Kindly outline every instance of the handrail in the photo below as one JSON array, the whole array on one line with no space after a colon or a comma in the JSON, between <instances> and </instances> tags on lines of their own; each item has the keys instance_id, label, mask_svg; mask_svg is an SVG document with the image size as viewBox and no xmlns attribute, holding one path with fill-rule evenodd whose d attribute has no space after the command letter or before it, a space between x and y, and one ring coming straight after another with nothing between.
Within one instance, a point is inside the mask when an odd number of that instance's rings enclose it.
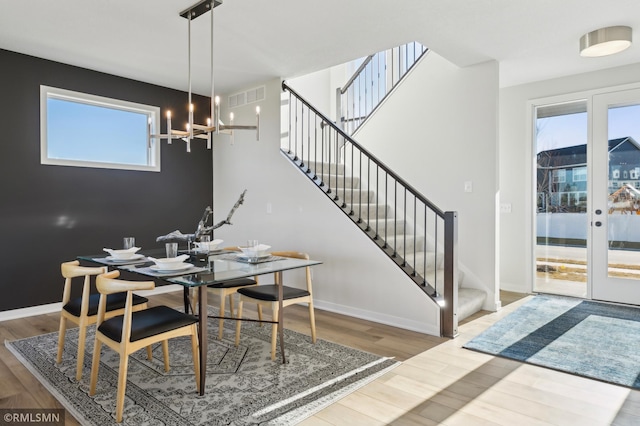
<instances>
[{"instance_id":1,"label":"handrail","mask_svg":"<svg viewBox=\"0 0 640 426\"><path fill-rule=\"evenodd\" d=\"M457 262L457 212L444 212L420 193L375 156L351 137L283 81L282 90L289 92L288 109L288 130L284 134L281 151L292 162L310 179L422 290L441 307L441 334L448 337L457 335Z\"/></svg>"},{"instance_id":2,"label":"handrail","mask_svg":"<svg viewBox=\"0 0 640 426\"><path fill-rule=\"evenodd\" d=\"M358 77L359 77L362 72L375 56L375 54L372 54L367 57L354 73L350 79L345 83L344 87L340 89L340 94L344 94Z\"/></svg>"},{"instance_id":3,"label":"handrail","mask_svg":"<svg viewBox=\"0 0 640 426\"><path fill-rule=\"evenodd\" d=\"M305 99L283 81L282 84L282 89L290 92L296 96L307 108L323 119L325 126L329 126L338 133L342 137L347 140L370 158L381 168L394 179L403 186L409 189L422 202L435 212L442 218L444 218L444 212L429 200L427 199L407 182L399 176L379 159L353 139L341 129L337 126L327 117L313 106Z\"/></svg>"},{"instance_id":4,"label":"handrail","mask_svg":"<svg viewBox=\"0 0 640 426\"><path fill-rule=\"evenodd\" d=\"M427 53L428 49L423 45L417 42L413 42L368 56L344 86L336 90L337 101L336 106L339 126L344 126L349 134L353 134L380 105L420 59Z\"/></svg>"}]
</instances>

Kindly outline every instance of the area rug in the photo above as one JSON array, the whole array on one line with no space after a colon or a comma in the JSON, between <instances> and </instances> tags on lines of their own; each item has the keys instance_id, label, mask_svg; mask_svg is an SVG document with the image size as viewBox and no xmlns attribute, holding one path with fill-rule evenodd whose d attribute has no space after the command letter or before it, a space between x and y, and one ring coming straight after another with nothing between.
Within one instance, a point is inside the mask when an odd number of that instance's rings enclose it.
<instances>
[{"instance_id":1,"label":"area rug","mask_svg":"<svg viewBox=\"0 0 640 426\"><path fill-rule=\"evenodd\" d=\"M154 358L148 362L145 349L130 356L123 425L205 425L295 424L395 367L399 362L319 339L312 345L309 336L285 329L286 364L270 358L270 324L260 327L257 323L245 322L242 327L241 343L237 349L233 343L235 328L234 321L225 321L225 338L217 341L218 321L209 319L209 348L205 395L200 396L196 390L189 338L170 339L171 370L164 373L161 345L154 346ZM97 391L94 397L88 395L95 328L91 326L88 330L83 379L79 382L75 380L77 344L77 328L68 330L62 363L56 364L58 332L4 343L9 349L62 404L81 424L101 426L115 424L115 403L119 357L103 344ZM210 314L215 315L217 311L210 306Z\"/></svg>"},{"instance_id":2,"label":"area rug","mask_svg":"<svg viewBox=\"0 0 640 426\"><path fill-rule=\"evenodd\" d=\"M520 361L640 390L640 308L556 296L538 295L464 345L465 348Z\"/></svg>"}]
</instances>

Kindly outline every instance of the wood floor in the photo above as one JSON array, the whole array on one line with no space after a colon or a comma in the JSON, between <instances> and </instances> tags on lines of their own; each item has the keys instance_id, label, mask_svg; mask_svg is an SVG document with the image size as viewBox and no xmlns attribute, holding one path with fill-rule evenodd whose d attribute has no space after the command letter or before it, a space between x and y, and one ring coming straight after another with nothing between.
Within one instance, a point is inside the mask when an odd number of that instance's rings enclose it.
<instances>
[{"instance_id":1,"label":"wood floor","mask_svg":"<svg viewBox=\"0 0 640 426\"><path fill-rule=\"evenodd\" d=\"M640 392L571 375L469 351L460 347L467 341L516 308L527 299L521 295L502 293L503 309L496 313L480 312L459 325L460 336L454 340L442 339L323 311L316 309L317 337L403 361L402 365L302 422L304 426L352 425L525 425L640 425ZM0 408L63 408L52 396L2 344L0 350ZM15 320L0 322L0 340L13 340L58 330L59 317L56 313ZM285 310L285 327L309 334L309 328L306 308L292 305ZM181 305L181 293L151 296L151 304ZM66 425L78 424L67 412Z\"/></svg>"}]
</instances>

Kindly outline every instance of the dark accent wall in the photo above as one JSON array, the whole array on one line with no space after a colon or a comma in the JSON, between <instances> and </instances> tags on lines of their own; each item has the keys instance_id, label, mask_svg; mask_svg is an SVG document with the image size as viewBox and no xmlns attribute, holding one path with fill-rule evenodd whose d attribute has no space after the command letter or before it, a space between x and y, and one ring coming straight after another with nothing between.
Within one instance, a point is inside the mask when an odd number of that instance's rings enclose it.
<instances>
[{"instance_id":1,"label":"dark accent wall","mask_svg":"<svg viewBox=\"0 0 640 426\"><path fill-rule=\"evenodd\" d=\"M172 110L174 123L186 122L187 93L7 51L0 51L0 311L61 301L63 280L60 274L60 264L82 254L102 253L102 247L121 247L123 236L135 236L137 245L146 248L161 248L155 238L177 229L185 233L193 233L205 207L212 204L212 154L201 141L192 143L192 153L187 153L183 142L169 145L163 141L161 151L161 172L147 172L40 165L40 84L161 107L162 115L168 107ZM195 97L196 111L207 111L208 98ZM164 120L161 131L166 132Z\"/></svg>"}]
</instances>

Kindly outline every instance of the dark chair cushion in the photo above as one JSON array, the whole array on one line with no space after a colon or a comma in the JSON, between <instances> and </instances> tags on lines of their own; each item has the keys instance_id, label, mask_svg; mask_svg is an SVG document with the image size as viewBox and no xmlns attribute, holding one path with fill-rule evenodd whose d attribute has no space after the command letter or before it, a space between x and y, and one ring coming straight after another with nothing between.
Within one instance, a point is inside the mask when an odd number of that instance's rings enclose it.
<instances>
[{"instance_id":1,"label":"dark chair cushion","mask_svg":"<svg viewBox=\"0 0 640 426\"><path fill-rule=\"evenodd\" d=\"M159 306L132 313L132 325L130 342L132 342L195 323L199 320L196 317L182 313L166 306ZM104 321L98 328L104 335L117 342L121 341L123 322L123 316L121 315Z\"/></svg>"},{"instance_id":2,"label":"dark chair cushion","mask_svg":"<svg viewBox=\"0 0 640 426\"><path fill-rule=\"evenodd\" d=\"M121 293L115 293L107 296L107 302L106 311L111 311L125 308L124 307L126 302L126 292ZM80 297L75 299L70 300L63 308L65 310L76 317L80 316L82 298ZM88 315L91 316L97 315L100 293L89 295L89 300ZM148 302L147 298L133 294L133 305L143 304Z\"/></svg>"},{"instance_id":3,"label":"dark chair cushion","mask_svg":"<svg viewBox=\"0 0 640 426\"><path fill-rule=\"evenodd\" d=\"M260 285L256 286L238 289L238 293L255 299L267 301L278 301L278 285ZM308 296L310 295L309 291L291 287L283 286L283 300L291 299Z\"/></svg>"},{"instance_id":4,"label":"dark chair cushion","mask_svg":"<svg viewBox=\"0 0 640 426\"><path fill-rule=\"evenodd\" d=\"M209 286L209 287L214 288L230 288L241 287L255 285L258 283L254 279L246 278L242 278L238 279L231 280Z\"/></svg>"}]
</instances>

